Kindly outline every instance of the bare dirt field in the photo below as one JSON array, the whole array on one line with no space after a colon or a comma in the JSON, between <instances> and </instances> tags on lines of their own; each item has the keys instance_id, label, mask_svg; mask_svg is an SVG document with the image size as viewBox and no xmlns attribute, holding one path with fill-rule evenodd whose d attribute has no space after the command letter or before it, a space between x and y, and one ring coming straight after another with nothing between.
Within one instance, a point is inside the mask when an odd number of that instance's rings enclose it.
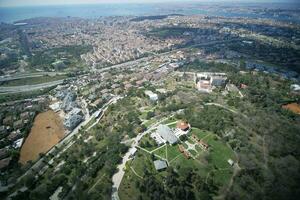
<instances>
[{"instance_id":1,"label":"bare dirt field","mask_svg":"<svg viewBox=\"0 0 300 200\"><path fill-rule=\"evenodd\" d=\"M297 114L300 114L300 105L296 103L292 103L290 104L289 104L282 106L284 109L287 109Z\"/></svg>"},{"instance_id":2,"label":"bare dirt field","mask_svg":"<svg viewBox=\"0 0 300 200\"><path fill-rule=\"evenodd\" d=\"M57 113L54 112L50 110L43 113L38 114L35 119L30 133L26 139L21 149L19 162L23 164L30 160L34 161L34 160L38 158L40 153L45 153L61 140L64 136L64 128L62 120Z\"/></svg>"}]
</instances>

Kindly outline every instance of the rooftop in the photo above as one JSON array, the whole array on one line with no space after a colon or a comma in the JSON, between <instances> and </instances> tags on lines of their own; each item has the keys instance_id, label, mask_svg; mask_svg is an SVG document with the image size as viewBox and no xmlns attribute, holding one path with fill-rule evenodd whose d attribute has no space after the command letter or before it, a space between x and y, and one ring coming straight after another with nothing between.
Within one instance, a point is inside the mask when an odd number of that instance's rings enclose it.
<instances>
[{"instance_id":1,"label":"rooftop","mask_svg":"<svg viewBox=\"0 0 300 200\"><path fill-rule=\"evenodd\" d=\"M167 162L163 160L158 160L154 161L154 163L155 169L159 171L160 170L167 168Z\"/></svg>"},{"instance_id":2,"label":"rooftop","mask_svg":"<svg viewBox=\"0 0 300 200\"><path fill-rule=\"evenodd\" d=\"M178 139L177 138L173 132L168 126L164 125L159 125L157 129L157 131L160 136L171 144L172 144L176 143Z\"/></svg>"}]
</instances>

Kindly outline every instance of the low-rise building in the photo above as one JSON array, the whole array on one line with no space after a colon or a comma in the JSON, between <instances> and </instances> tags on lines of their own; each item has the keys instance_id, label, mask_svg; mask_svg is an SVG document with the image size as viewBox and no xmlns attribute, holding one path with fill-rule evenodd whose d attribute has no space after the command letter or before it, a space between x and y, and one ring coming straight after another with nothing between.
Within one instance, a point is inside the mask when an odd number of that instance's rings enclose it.
<instances>
[{"instance_id":1,"label":"low-rise building","mask_svg":"<svg viewBox=\"0 0 300 200\"><path fill-rule=\"evenodd\" d=\"M177 143L178 139L175 135L173 131L166 125L159 125L157 129L157 132L160 137L167 142L172 145L173 144Z\"/></svg>"},{"instance_id":2,"label":"low-rise building","mask_svg":"<svg viewBox=\"0 0 300 200\"><path fill-rule=\"evenodd\" d=\"M239 89L233 84L228 83L228 85L227 83L225 89L230 92L234 92L238 93L239 91Z\"/></svg>"},{"instance_id":3,"label":"low-rise building","mask_svg":"<svg viewBox=\"0 0 300 200\"><path fill-rule=\"evenodd\" d=\"M190 124L185 121L180 120L180 121L177 122L176 127L177 128L181 130L186 132L187 131L190 129Z\"/></svg>"},{"instance_id":4,"label":"low-rise building","mask_svg":"<svg viewBox=\"0 0 300 200\"><path fill-rule=\"evenodd\" d=\"M8 167L9 164L12 159L10 156L9 158L7 158L0 160L0 170L5 169L7 167Z\"/></svg>"},{"instance_id":5,"label":"low-rise building","mask_svg":"<svg viewBox=\"0 0 300 200\"><path fill-rule=\"evenodd\" d=\"M19 139L15 141L14 140L13 146L15 149L20 148L22 146L24 139L25 138L21 138Z\"/></svg>"},{"instance_id":6,"label":"low-rise building","mask_svg":"<svg viewBox=\"0 0 300 200\"><path fill-rule=\"evenodd\" d=\"M74 114L76 115L71 115L66 118L64 122L64 126L69 130L73 130L81 121L82 123L83 117L79 115Z\"/></svg>"},{"instance_id":7,"label":"low-rise building","mask_svg":"<svg viewBox=\"0 0 300 200\"><path fill-rule=\"evenodd\" d=\"M234 165L234 161L232 159L228 159L227 161L229 165L233 166Z\"/></svg>"},{"instance_id":8,"label":"low-rise building","mask_svg":"<svg viewBox=\"0 0 300 200\"><path fill-rule=\"evenodd\" d=\"M8 155L7 149L3 148L1 149L0 150L0 159L6 158Z\"/></svg>"},{"instance_id":9,"label":"low-rise building","mask_svg":"<svg viewBox=\"0 0 300 200\"><path fill-rule=\"evenodd\" d=\"M157 94L152 92L153 91L147 90L145 91L145 95L146 95L151 99L149 100L156 101L158 100L158 95Z\"/></svg>"},{"instance_id":10,"label":"low-rise building","mask_svg":"<svg viewBox=\"0 0 300 200\"><path fill-rule=\"evenodd\" d=\"M48 106L55 112L61 111L60 110L61 102L56 102L50 105Z\"/></svg>"},{"instance_id":11,"label":"low-rise building","mask_svg":"<svg viewBox=\"0 0 300 200\"><path fill-rule=\"evenodd\" d=\"M23 126L23 120L21 119L17 121L16 120L13 124L13 127L16 129L21 129Z\"/></svg>"},{"instance_id":12,"label":"low-rise building","mask_svg":"<svg viewBox=\"0 0 300 200\"><path fill-rule=\"evenodd\" d=\"M166 169L168 166L166 161L162 160L155 160L154 163L155 168L158 172L159 171Z\"/></svg>"}]
</instances>

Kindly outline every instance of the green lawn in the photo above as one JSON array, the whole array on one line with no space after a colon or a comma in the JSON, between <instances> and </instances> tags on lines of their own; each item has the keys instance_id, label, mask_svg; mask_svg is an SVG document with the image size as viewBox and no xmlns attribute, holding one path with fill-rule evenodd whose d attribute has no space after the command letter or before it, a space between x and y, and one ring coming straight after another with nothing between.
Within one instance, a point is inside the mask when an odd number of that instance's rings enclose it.
<instances>
[{"instance_id":1,"label":"green lawn","mask_svg":"<svg viewBox=\"0 0 300 200\"><path fill-rule=\"evenodd\" d=\"M174 158L180 154L181 154L178 148L178 145L168 145L167 148L167 159L169 162L174 159Z\"/></svg>"},{"instance_id":2,"label":"green lawn","mask_svg":"<svg viewBox=\"0 0 300 200\"><path fill-rule=\"evenodd\" d=\"M190 134L194 134L200 139L201 139L208 135L209 133L209 132L201 130L197 128L192 128L191 132L190 133Z\"/></svg>"},{"instance_id":3,"label":"green lawn","mask_svg":"<svg viewBox=\"0 0 300 200\"><path fill-rule=\"evenodd\" d=\"M155 154L165 159L166 159L166 146L163 147L153 152Z\"/></svg>"},{"instance_id":4,"label":"green lawn","mask_svg":"<svg viewBox=\"0 0 300 200\"><path fill-rule=\"evenodd\" d=\"M208 143L211 147L210 154L212 161L212 162L216 167L221 168L225 168L232 167L228 164L227 160L229 159L236 160L235 157L233 150L220 141L214 140L209 140Z\"/></svg>"},{"instance_id":5,"label":"green lawn","mask_svg":"<svg viewBox=\"0 0 300 200\"><path fill-rule=\"evenodd\" d=\"M185 173L188 171L192 170L199 174L205 180L209 172L209 177L213 179L218 185L226 187L228 184L232 175L233 171L232 167L227 163L227 159L231 159L235 161L235 156L233 150L224 143L217 138L213 133L208 132L197 129L193 129L193 133L197 135L200 138L206 137L203 140L207 142L210 146L210 151L204 151L196 145L196 151L192 150L188 151L194 156L198 155L195 160L191 158L187 159L184 155L179 152L178 145L170 146L172 145L167 145L153 152L155 154L165 159L166 157L166 150L167 152L167 160L172 163L168 163L177 170L179 174ZM132 166L139 175L144 176L144 172L146 168L153 173L156 174L157 178L162 181L165 179L163 177L165 172L161 172L157 173L154 168L153 162L150 154L139 150L135 160L134 160L128 165ZM135 188L135 183L138 178L136 175L131 172L131 170L127 169L120 188L120 198L125 200L134 199L140 194ZM187 146L184 142L183 144L187 149ZM214 165L217 168L214 171ZM195 142L190 141L191 144ZM145 138L146 141L149 138ZM208 158L206 159L207 154Z\"/></svg>"},{"instance_id":6,"label":"green lawn","mask_svg":"<svg viewBox=\"0 0 300 200\"><path fill-rule=\"evenodd\" d=\"M169 128L176 128L176 123L173 124L167 126L171 127Z\"/></svg>"},{"instance_id":7,"label":"green lawn","mask_svg":"<svg viewBox=\"0 0 300 200\"><path fill-rule=\"evenodd\" d=\"M128 161L126 164L126 169L125 174L120 185L118 194L121 200L137 200L140 193L140 192L136 187L136 182L140 180L140 178L136 176L133 172L130 167L132 167L140 176L144 176L145 170L146 169L150 171L152 173L156 173L153 162L151 159L151 155L141 150L138 150L134 160Z\"/></svg>"},{"instance_id":8,"label":"green lawn","mask_svg":"<svg viewBox=\"0 0 300 200\"><path fill-rule=\"evenodd\" d=\"M152 159L151 160L151 155L147 153L142 150L138 150L138 151L134 159L135 160L130 161L130 166L132 166L136 172L137 173L141 176L144 176L145 170L146 169L148 169L150 171L156 172L155 171Z\"/></svg>"},{"instance_id":9,"label":"green lawn","mask_svg":"<svg viewBox=\"0 0 300 200\"><path fill-rule=\"evenodd\" d=\"M162 123L165 124L169 124L170 123L177 122L177 119L175 117L171 117L169 118ZM175 124L176 124L177 123L175 123Z\"/></svg>"},{"instance_id":10,"label":"green lawn","mask_svg":"<svg viewBox=\"0 0 300 200\"><path fill-rule=\"evenodd\" d=\"M155 118L151 118L151 119L145 122L144 124L147 128L148 127L153 124L157 121Z\"/></svg>"}]
</instances>

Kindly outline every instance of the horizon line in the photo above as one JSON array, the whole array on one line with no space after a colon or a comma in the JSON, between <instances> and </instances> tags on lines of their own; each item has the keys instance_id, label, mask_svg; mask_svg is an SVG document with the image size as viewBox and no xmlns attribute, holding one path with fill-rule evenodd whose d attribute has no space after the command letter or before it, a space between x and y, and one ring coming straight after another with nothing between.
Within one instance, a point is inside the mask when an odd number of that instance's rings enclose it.
<instances>
[{"instance_id":1,"label":"horizon line","mask_svg":"<svg viewBox=\"0 0 300 200\"><path fill-rule=\"evenodd\" d=\"M269 0L257 1L253 0L247 1L236 0L234 1L222 0L218 1L195 1L191 0L193 1L181 2L183 1L178 1L154 2L112 2L84 3L69 3L63 4L65 3L59 4L46 4L26 5L14 5L2 6L0 3L0 8L6 8L25 7L35 7L54 6L71 6L90 5L96 5L115 4L137 4L135 5L142 4L171 4L169 3L176 4L213 4L222 3L226 4L230 3L251 4L272 4L276 3L281 4L300 4L300 2L290 2L279 0L275 0L267 1Z\"/></svg>"}]
</instances>

